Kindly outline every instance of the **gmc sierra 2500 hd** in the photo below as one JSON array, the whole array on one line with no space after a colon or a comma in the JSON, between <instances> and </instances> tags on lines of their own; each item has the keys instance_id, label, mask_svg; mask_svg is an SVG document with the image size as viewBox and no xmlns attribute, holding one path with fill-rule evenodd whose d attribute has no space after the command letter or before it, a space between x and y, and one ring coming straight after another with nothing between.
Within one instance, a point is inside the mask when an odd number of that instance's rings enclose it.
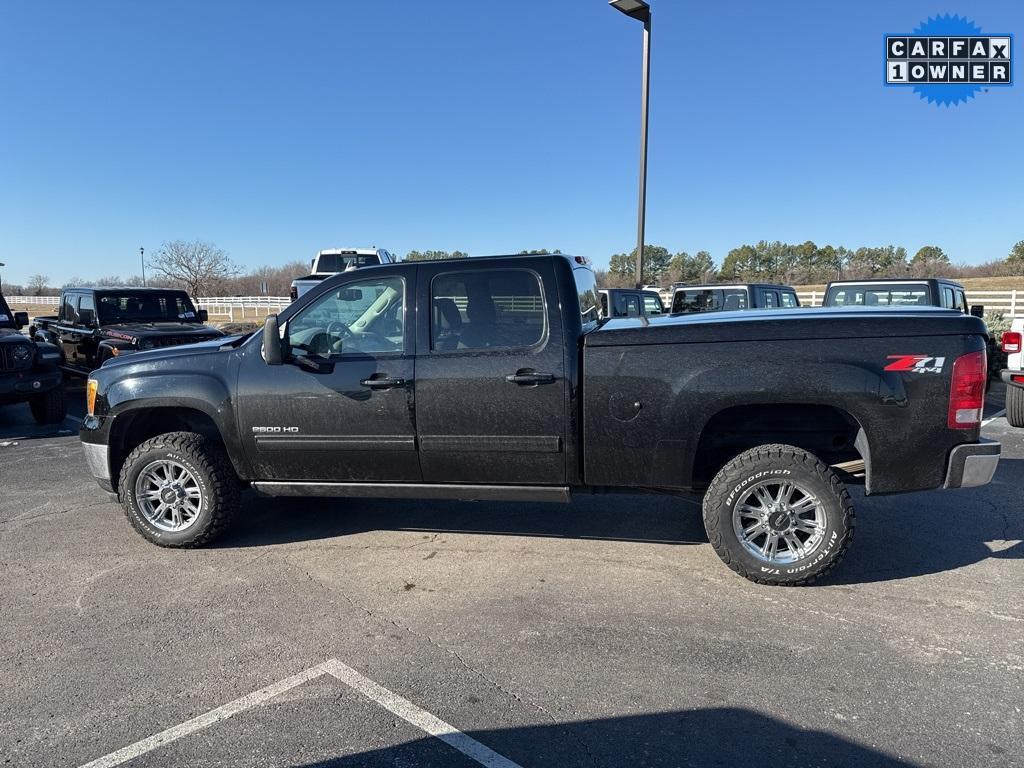
<instances>
[{"instance_id":1,"label":"gmc sierra 2500 hd","mask_svg":"<svg viewBox=\"0 0 1024 768\"><path fill-rule=\"evenodd\" d=\"M837 564L852 538L853 510L844 481L864 481L870 494L987 484L998 466L999 444L979 438L985 376L985 327L979 319L943 309L855 311L809 309L704 313L678 317L601 320L594 273L580 256L546 255L490 257L374 266L329 278L252 334L113 359L88 379L88 415L80 433L89 467L102 487L117 493L131 525L151 542L169 547L202 546L224 530L237 510L242 486L275 496L448 498L477 500L568 501L572 493L593 490L680 492L704 489L704 521L712 547L731 568L756 582L788 585L809 583Z\"/></svg>"}]
</instances>

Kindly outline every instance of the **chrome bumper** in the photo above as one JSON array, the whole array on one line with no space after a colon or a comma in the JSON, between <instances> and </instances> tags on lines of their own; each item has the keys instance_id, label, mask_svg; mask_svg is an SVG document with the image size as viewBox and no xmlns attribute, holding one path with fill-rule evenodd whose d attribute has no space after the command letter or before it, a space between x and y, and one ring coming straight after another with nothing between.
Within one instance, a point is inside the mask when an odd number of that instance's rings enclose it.
<instances>
[{"instance_id":1,"label":"chrome bumper","mask_svg":"<svg viewBox=\"0 0 1024 768\"><path fill-rule=\"evenodd\" d=\"M89 470L92 475L96 480L110 482L109 450L107 445L81 442Z\"/></svg>"},{"instance_id":2,"label":"chrome bumper","mask_svg":"<svg viewBox=\"0 0 1024 768\"><path fill-rule=\"evenodd\" d=\"M988 484L992 479L997 468L1000 456L1001 447L999 442L982 438L979 443L957 445L950 453L944 488L953 488L974 487Z\"/></svg>"}]
</instances>

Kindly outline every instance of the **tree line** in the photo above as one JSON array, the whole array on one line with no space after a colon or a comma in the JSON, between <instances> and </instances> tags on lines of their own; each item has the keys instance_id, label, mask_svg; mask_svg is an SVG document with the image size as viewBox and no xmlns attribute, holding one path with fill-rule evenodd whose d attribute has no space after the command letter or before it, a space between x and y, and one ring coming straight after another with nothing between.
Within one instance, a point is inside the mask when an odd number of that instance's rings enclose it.
<instances>
[{"instance_id":1,"label":"tree line","mask_svg":"<svg viewBox=\"0 0 1024 768\"><path fill-rule=\"evenodd\" d=\"M840 278L857 279L872 277L974 277L1024 275L1024 239L1012 246L1006 258L977 265L955 264L939 245L923 246L910 258L905 248L892 245L851 249L841 246L760 241L753 245L745 244L729 251L719 266L708 251L674 253L661 245L646 245L643 284L667 286L672 283L743 282L778 282L796 285L817 284ZM309 273L309 262L295 259L277 267L264 266L244 272L222 248L202 240L176 240L167 242L146 260L146 286L186 289L194 297L222 295L248 296L261 295L265 283L267 296L288 296L293 279ZM33 274L26 284L3 284L3 291L9 295L57 296L61 288L101 286L132 287L144 285L141 274L124 278L114 275L93 279L74 276L54 287L46 274ZM605 287L625 287L635 285L636 248L630 252L611 255L608 270L596 269L599 284ZM405 261L422 261L470 257L466 251L413 250L406 254ZM562 253L559 249L520 249L519 254Z\"/></svg>"},{"instance_id":2,"label":"tree line","mask_svg":"<svg viewBox=\"0 0 1024 768\"><path fill-rule=\"evenodd\" d=\"M1017 242L1010 250L1006 258L977 265L955 264L940 246L932 245L923 246L911 258L904 247L891 245L851 248L829 245L820 246L811 241L798 244L762 240L753 245L745 244L730 250L718 266L706 250L692 255L684 251L672 254L667 247L645 244L643 284L666 286L672 283L743 282L773 282L801 285L824 283L836 279L860 279L874 277L974 277L1024 275L1024 240ZM627 287L635 284L636 247L631 252L611 255L608 269L599 271L599 283L609 287Z\"/></svg>"}]
</instances>

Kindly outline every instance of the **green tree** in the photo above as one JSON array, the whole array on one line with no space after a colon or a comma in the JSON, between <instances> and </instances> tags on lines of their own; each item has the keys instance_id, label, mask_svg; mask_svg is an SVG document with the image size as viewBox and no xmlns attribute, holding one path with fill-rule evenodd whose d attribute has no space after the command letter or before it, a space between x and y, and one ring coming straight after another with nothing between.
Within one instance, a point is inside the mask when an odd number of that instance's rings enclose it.
<instances>
[{"instance_id":1,"label":"green tree","mask_svg":"<svg viewBox=\"0 0 1024 768\"><path fill-rule=\"evenodd\" d=\"M469 254L458 250L451 252L440 250L434 250L420 251L414 250L407 253L404 261L426 261L450 259L467 258Z\"/></svg>"},{"instance_id":2,"label":"green tree","mask_svg":"<svg viewBox=\"0 0 1024 768\"><path fill-rule=\"evenodd\" d=\"M917 251L910 263L911 270L916 276L925 277L936 276L942 271L950 266L950 259L939 246L927 245Z\"/></svg>"},{"instance_id":3,"label":"green tree","mask_svg":"<svg viewBox=\"0 0 1024 768\"><path fill-rule=\"evenodd\" d=\"M644 251L643 284L658 284L661 279L668 271L672 257L668 249L662 246L645 244ZM609 273L613 278L626 279L624 278L635 279L635 265L637 251L635 247L629 254L621 253L610 256Z\"/></svg>"},{"instance_id":4,"label":"green tree","mask_svg":"<svg viewBox=\"0 0 1024 768\"><path fill-rule=\"evenodd\" d=\"M1006 259L1006 265L1015 269L1018 270L1024 266L1024 239L1016 243L1011 249Z\"/></svg>"},{"instance_id":5,"label":"green tree","mask_svg":"<svg viewBox=\"0 0 1024 768\"><path fill-rule=\"evenodd\" d=\"M554 249L552 252L546 249L542 249L530 250L525 249L518 252L521 255L537 255L558 254L562 253L560 249Z\"/></svg>"},{"instance_id":6,"label":"green tree","mask_svg":"<svg viewBox=\"0 0 1024 768\"><path fill-rule=\"evenodd\" d=\"M709 252L701 250L692 256L686 252L679 252L673 256L667 271L667 282L701 283L713 281L716 271L714 262Z\"/></svg>"}]
</instances>

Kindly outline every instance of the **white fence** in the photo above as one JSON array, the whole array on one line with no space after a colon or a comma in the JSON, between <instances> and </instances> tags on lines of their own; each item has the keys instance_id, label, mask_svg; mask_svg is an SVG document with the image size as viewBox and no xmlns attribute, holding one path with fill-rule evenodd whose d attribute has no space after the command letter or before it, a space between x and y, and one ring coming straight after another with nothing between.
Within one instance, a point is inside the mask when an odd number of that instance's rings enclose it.
<instances>
[{"instance_id":1,"label":"white fence","mask_svg":"<svg viewBox=\"0 0 1024 768\"><path fill-rule=\"evenodd\" d=\"M235 320L237 315L239 319L251 318L282 310L290 304L291 300L287 297L265 296L240 296L236 297L218 297L200 298L195 300L198 307L206 309L211 315L228 315L231 321ZM59 306L59 296L6 296L6 300L11 307L28 305L35 306Z\"/></svg>"},{"instance_id":2,"label":"white fence","mask_svg":"<svg viewBox=\"0 0 1024 768\"><path fill-rule=\"evenodd\" d=\"M986 312L993 311L1002 313L1006 318L1011 319L1024 316L1024 291L1013 290L980 290L966 289L966 296L968 305L983 305ZM814 307L821 306L824 296L824 291L810 291L808 292L797 292L801 305Z\"/></svg>"}]
</instances>

